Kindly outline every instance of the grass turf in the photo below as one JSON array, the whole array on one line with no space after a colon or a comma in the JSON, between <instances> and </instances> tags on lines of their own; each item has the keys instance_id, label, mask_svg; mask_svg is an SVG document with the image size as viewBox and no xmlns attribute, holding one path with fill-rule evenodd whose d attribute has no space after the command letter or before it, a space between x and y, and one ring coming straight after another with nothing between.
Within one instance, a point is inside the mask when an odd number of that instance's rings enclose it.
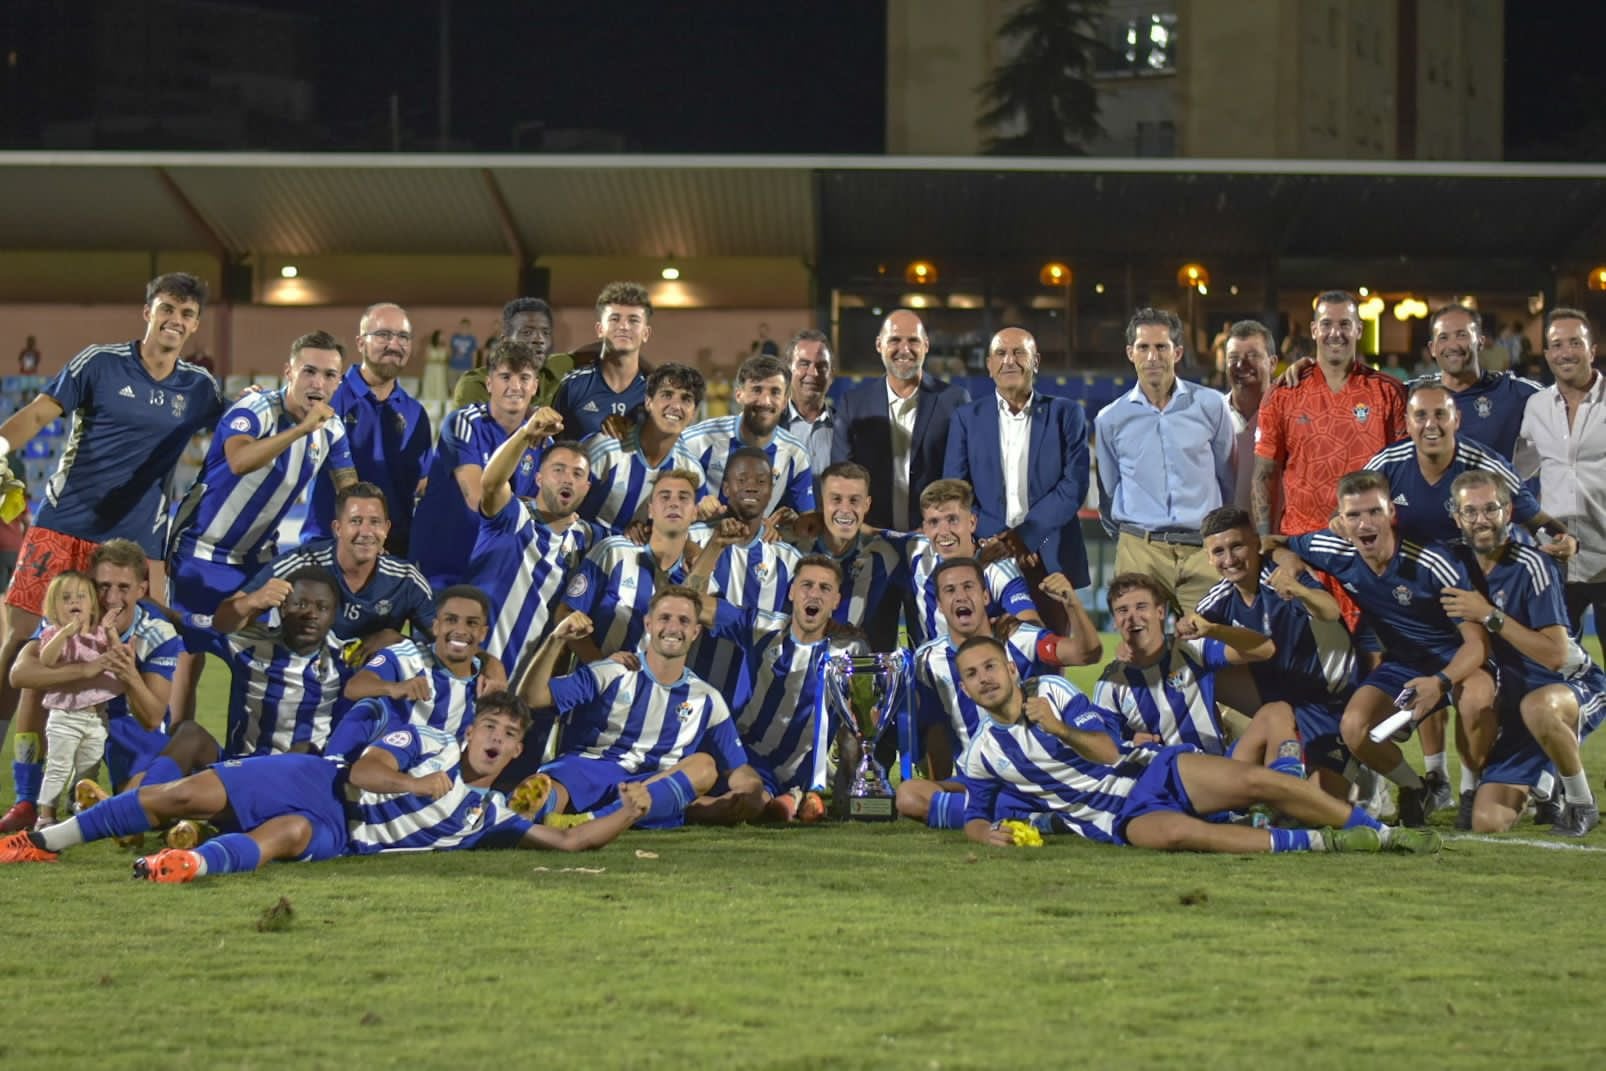
<instances>
[{"instance_id":1,"label":"grass turf","mask_svg":"<svg viewBox=\"0 0 1606 1071\"><path fill-rule=\"evenodd\" d=\"M1476 1067L1589 1066L1601 1051L1594 1008L1606 969L1592 951L1606 934L1593 906L1606 851L1600 832L1571 849L1544 850L1532 825L1509 837L1457 841L1441 856L1174 857L1059 838L1039 850L989 851L906 822L891 825L637 833L587 856L504 851L344 860L166 888L128 882L128 855L105 843L74 850L57 865L0 868L8 937L0 968L10 1012L0 1039L0 1067L474 1067L529 1062L581 1067L984 1067L1064 1064L1206 1068L1295 1061L1308 1068L1411 1063ZM203 680L203 709L214 724L226 693L218 665ZM294 906L288 926L263 933L258 920L283 897ZM1606 770L1606 748L1590 746L1585 761Z\"/></svg>"}]
</instances>

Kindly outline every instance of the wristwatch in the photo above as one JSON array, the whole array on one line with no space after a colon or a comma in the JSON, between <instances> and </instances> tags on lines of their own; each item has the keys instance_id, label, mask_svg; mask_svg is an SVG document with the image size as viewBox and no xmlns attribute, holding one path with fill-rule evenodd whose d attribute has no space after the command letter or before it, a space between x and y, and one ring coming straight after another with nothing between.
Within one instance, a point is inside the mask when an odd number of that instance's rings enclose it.
<instances>
[{"instance_id":1,"label":"wristwatch","mask_svg":"<svg viewBox=\"0 0 1606 1071\"><path fill-rule=\"evenodd\" d=\"M1502 611L1495 609L1482 621L1487 631L1492 634L1498 634L1501 630L1505 622L1506 618Z\"/></svg>"}]
</instances>

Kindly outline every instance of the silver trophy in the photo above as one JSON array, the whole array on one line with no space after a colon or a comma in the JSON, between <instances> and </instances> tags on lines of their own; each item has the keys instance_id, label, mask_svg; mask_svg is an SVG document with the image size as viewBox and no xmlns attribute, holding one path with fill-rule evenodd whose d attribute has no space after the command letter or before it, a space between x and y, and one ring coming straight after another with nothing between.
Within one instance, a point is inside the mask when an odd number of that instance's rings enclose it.
<instances>
[{"instance_id":1,"label":"silver trophy","mask_svg":"<svg viewBox=\"0 0 1606 1071\"><path fill-rule=\"evenodd\" d=\"M902 777L908 778L913 739L913 661L910 651L900 650L889 653L862 655L838 655L822 660L816 724L836 724L843 730L836 794L846 794L846 807L840 798L833 801L839 814L852 820L885 821L895 819L894 790L887 768L876 757L889 733L895 731L903 766Z\"/></svg>"}]
</instances>

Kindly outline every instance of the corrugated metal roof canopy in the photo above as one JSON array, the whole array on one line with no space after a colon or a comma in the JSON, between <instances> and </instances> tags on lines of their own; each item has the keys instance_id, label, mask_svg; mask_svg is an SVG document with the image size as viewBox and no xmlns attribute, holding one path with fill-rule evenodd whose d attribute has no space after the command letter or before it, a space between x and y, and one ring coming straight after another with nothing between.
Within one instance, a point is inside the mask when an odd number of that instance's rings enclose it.
<instances>
[{"instance_id":1,"label":"corrugated metal roof canopy","mask_svg":"<svg viewBox=\"0 0 1606 1071\"><path fill-rule=\"evenodd\" d=\"M119 153L0 153L0 248L44 250L173 250L205 245L226 252L289 255L356 253L803 257L892 255L917 249L926 254L1273 255L1307 257L1423 256L1589 258L1606 249L1606 169L1594 166L1171 160L1032 160L802 157L480 156Z\"/></svg>"}]
</instances>

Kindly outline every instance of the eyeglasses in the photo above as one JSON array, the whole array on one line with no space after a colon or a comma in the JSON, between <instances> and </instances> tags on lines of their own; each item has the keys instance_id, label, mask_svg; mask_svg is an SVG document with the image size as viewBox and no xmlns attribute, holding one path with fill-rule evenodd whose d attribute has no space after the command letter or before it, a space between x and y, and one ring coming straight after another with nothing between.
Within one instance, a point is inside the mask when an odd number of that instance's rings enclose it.
<instances>
[{"instance_id":1,"label":"eyeglasses","mask_svg":"<svg viewBox=\"0 0 1606 1071\"><path fill-rule=\"evenodd\" d=\"M1463 507L1456 511L1456 515L1461 519L1470 522L1478 520L1479 518L1494 519L1499 517L1506 507L1498 503L1492 503L1481 507L1473 506Z\"/></svg>"},{"instance_id":2,"label":"eyeglasses","mask_svg":"<svg viewBox=\"0 0 1606 1071\"><path fill-rule=\"evenodd\" d=\"M408 332L397 332L389 330L377 330L364 333L367 337L377 340L385 344L395 341L405 346L411 346L414 337Z\"/></svg>"}]
</instances>

